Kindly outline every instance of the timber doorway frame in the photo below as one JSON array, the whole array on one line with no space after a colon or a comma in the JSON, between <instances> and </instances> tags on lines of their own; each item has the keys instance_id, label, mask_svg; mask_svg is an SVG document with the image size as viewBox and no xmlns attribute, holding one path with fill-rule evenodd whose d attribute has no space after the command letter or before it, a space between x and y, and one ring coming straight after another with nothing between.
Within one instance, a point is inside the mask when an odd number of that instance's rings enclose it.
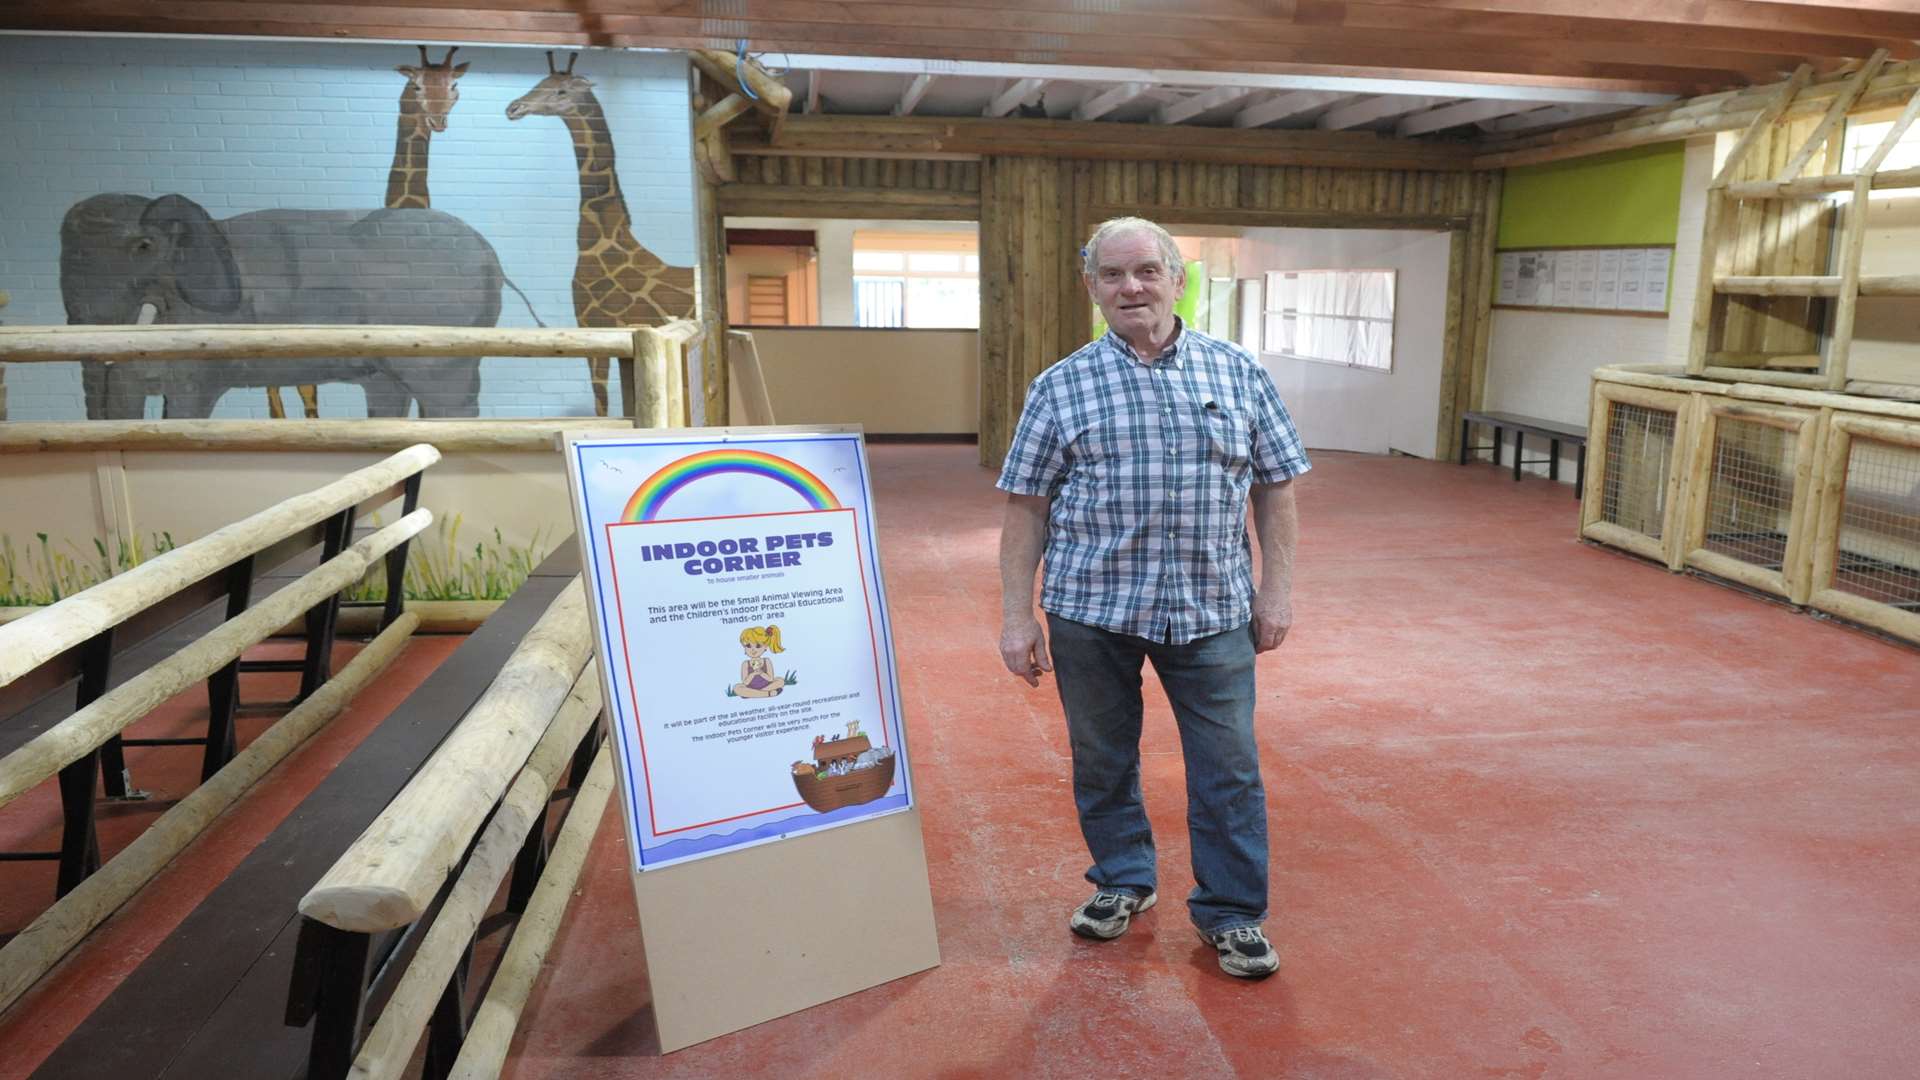
<instances>
[{"instance_id":1,"label":"timber doorway frame","mask_svg":"<svg viewBox=\"0 0 1920 1080\"><path fill-rule=\"evenodd\" d=\"M1461 413L1481 404L1486 377L1501 176L1437 160L1433 168L1255 163L1213 163L981 154L946 154L857 157L735 150L733 180L713 189L716 231L728 217L834 218L891 221L968 221L978 226L980 251L980 461L998 467L1032 377L1089 340L1093 318L1074 256L1095 223L1116 215L1140 215L1172 228L1193 225L1257 228L1400 229L1450 234L1441 376L1435 417L1437 457L1451 459ZM725 245L716 238L718 280L725 281Z\"/></svg>"}]
</instances>

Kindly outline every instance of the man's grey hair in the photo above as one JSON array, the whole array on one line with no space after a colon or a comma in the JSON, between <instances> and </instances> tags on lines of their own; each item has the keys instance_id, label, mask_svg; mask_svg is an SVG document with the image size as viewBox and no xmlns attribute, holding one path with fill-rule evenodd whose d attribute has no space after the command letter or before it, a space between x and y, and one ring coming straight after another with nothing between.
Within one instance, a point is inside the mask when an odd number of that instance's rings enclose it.
<instances>
[{"instance_id":1,"label":"man's grey hair","mask_svg":"<svg viewBox=\"0 0 1920 1080\"><path fill-rule=\"evenodd\" d=\"M1131 232L1145 232L1155 240L1170 273L1177 275L1184 274L1184 259L1173 237L1157 223L1140 217L1116 217L1101 223L1095 230L1082 250L1083 262L1083 275L1090 278L1095 276L1100 248L1104 242L1118 235Z\"/></svg>"}]
</instances>

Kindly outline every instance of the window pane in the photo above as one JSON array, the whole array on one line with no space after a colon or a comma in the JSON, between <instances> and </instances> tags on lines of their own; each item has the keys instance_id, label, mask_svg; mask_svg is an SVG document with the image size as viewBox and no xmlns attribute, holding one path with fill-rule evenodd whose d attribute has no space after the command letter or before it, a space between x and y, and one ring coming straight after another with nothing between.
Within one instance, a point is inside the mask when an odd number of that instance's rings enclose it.
<instances>
[{"instance_id":1,"label":"window pane","mask_svg":"<svg viewBox=\"0 0 1920 1080\"><path fill-rule=\"evenodd\" d=\"M911 278L907 280L906 325L917 328L977 328L979 324L979 287L977 278Z\"/></svg>"},{"instance_id":2,"label":"window pane","mask_svg":"<svg viewBox=\"0 0 1920 1080\"><path fill-rule=\"evenodd\" d=\"M899 278L871 278L855 277L855 322L857 326L891 328L905 326L905 283Z\"/></svg>"},{"instance_id":3,"label":"window pane","mask_svg":"<svg viewBox=\"0 0 1920 1080\"><path fill-rule=\"evenodd\" d=\"M908 255L908 270L918 272L931 272L954 273L960 272L962 268L962 256L956 253L930 252L915 252Z\"/></svg>"},{"instance_id":4,"label":"window pane","mask_svg":"<svg viewBox=\"0 0 1920 1080\"><path fill-rule=\"evenodd\" d=\"M1849 123L1844 158L1846 171L1857 171L1875 151L1892 127L1892 121L1863 124ZM1910 128L1903 136L1880 166L1880 172L1920 166L1920 128ZM1920 189L1882 189L1874 192L1874 198L1879 199L1920 194Z\"/></svg>"},{"instance_id":5,"label":"window pane","mask_svg":"<svg viewBox=\"0 0 1920 1080\"><path fill-rule=\"evenodd\" d=\"M1396 271L1387 270L1314 270L1267 273L1263 351L1348 365L1390 370L1391 364Z\"/></svg>"},{"instance_id":6,"label":"window pane","mask_svg":"<svg viewBox=\"0 0 1920 1080\"><path fill-rule=\"evenodd\" d=\"M853 255L853 268L857 271L899 271L905 269L905 255L897 252L869 251L855 251Z\"/></svg>"}]
</instances>

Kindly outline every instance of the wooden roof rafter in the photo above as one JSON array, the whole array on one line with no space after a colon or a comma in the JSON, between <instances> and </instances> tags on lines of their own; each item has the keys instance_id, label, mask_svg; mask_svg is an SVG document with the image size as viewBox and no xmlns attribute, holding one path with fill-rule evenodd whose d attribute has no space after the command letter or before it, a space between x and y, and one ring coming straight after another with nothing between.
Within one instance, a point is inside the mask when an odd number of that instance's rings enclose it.
<instances>
[{"instance_id":1,"label":"wooden roof rafter","mask_svg":"<svg viewBox=\"0 0 1920 1080\"><path fill-rule=\"evenodd\" d=\"M1884 46L1896 60L1920 56L1920 13L1821 10L1821 21L1807 18L1808 3L1706 0L1684 5L1648 0L1580 6L1555 0L1281 0L1267 5L1240 0L1129 0L1130 17L1167 17L1154 42L1158 62L1215 70L1257 70L1406 76L1446 72L1628 83L1682 92L1768 80L1806 61L1821 70ZM711 47L717 27L711 11L673 0L300 0L248 4L231 0L175 0L164 6L128 0L16 0L0 13L0 28L516 42L569 45ZM1116 20L1091 16L1077 0L968 0L895 4L871 0L731 0L723 32L744 36L755 51L830 52L956 59L1026 58L1053 63L1097 63L1133 52L1138 39ZM1678 21L1667 9L1706 10L1684 41L1675 40Z\"/></svg>"}]
</instances>

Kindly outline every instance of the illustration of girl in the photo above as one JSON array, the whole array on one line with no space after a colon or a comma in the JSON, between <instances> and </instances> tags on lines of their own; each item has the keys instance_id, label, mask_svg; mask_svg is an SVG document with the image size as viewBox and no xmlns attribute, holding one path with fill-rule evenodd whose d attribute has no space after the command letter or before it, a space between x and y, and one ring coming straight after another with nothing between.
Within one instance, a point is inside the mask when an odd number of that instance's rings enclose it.
<instances>
[{"instance_id":1,"label":"illustration of girl","mask_svg":"<svg viewBox=\"0 0 1920 1080\"><path fill-rule=\"evenodd\" d=\"M741 632L739 640L744 649L747 658L741 666L741 681L731 687L732 694L745 698L764 698L778 695L790 681L775 674L774 664L766 654L783 652L779 628L775 624L763 627L748 627Z\"/></svg>"}]
</instances>

